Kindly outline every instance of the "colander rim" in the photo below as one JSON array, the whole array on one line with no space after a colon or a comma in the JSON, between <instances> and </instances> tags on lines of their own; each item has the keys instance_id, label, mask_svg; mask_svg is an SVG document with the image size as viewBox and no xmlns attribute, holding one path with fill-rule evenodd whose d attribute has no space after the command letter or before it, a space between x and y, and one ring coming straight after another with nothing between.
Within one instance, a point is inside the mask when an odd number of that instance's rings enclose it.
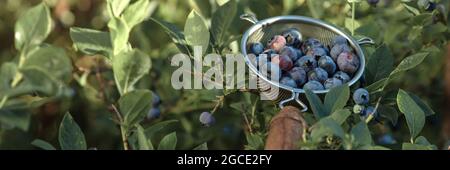
<instances>
[{"instance_id":1,"label":"colander rim","mask_svg":"<svg viewBox=\"0 0 450 170\"><path fill-rule=\"evenodd\" d=\"M360 66L356 73L350 81L346 83L348 86L352 86L354 84L362 77L365 67L365 57L360 45L356 40L345 32L335 26L324 21L304 16L290 15L286 15L282 16L278 16L265 19L257 22L245 31L241 40L241 50L244 57L246 63L252 72L256 74L260 78L274 86L296 93L305 93L304 89L297 88L293 88L282 84L278 82L271 81L266 77L261 74L258 70L251 62L248 56L247 51L247 42L251 34L263 27L266 27L275 23L286 20L312 24L320 26L330 30L335 33L344 37L349 41L351 45L354 49L360 60ZM331 89L327 89L323 90L314 90L313 93L320 94L327 93Z\"/></svg>"}]
</instances>

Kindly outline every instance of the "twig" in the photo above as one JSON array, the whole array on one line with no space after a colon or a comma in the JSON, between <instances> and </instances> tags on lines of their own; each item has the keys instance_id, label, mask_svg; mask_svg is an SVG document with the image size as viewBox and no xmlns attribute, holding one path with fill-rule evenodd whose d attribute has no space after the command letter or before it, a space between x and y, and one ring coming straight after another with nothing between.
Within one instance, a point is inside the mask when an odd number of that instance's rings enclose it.
<instances>
[{"instance_id":1,"label":"twig","mask_svg":"<svg viewBox=\"0 0 450 170\"><path fill-rule=\"evenodd\" d=\"M126 129L120 124L119 123L121 132L122 139L124 150L129 150L128 137L127 132L126 134ZM117 117L122 124L123 120L123 119L119 111L115 105L113 104L111 104L111 107L116 114Z\"/></svg>"}]
</instances>

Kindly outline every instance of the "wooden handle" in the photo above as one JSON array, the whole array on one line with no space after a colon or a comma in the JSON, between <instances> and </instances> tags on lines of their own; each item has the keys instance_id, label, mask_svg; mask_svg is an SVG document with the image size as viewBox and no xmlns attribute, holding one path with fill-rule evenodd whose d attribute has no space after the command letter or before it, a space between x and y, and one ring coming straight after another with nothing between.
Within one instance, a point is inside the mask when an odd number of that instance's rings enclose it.
<instances>
[{"instance_id":1,"label":"wooden handle","mask_svg":"<svg viewBox=\"0 0 450 170\"><path fill-rule=\"evenodd\" d=\"M307 124L303 118L302 114L298 108L291 106L286 106L273 118L270 124L270 128L265 147L266 150L293 150L298 148L298 144L302 138L304 129L307 129Z\"/></svg>"}]
</instances>

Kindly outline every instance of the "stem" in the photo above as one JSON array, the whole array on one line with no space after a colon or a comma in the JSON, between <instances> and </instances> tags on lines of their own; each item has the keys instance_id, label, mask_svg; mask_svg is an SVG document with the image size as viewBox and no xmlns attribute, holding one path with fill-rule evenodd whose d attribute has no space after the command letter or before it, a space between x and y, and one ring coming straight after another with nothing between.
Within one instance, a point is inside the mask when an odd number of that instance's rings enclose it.
<instances>
[{"instance_id":1,"label":"stem","mask_svg":"<svg viewBox=\"0 0 450 170\"><path fill-rule=\"evenodd\" d=\"M353 2L352 3L352 28L351 32L352 36L354 36L355 24L355 7L356 5L355 4L357 3Z\"/></svg>"},{"instance_id":2,"label":"stem","mask_svg":"<svg viewBox=\"0 0 450 170\"><path fill-rule=\"evenodd\" d=\"M122 141L124 149L125 150L129 150L128 139L127 131L123 125L122 127L123 119L119 111L115 105L113 103L111 106L113 110L116 114L116 116L119 120L120 124L119 123L121 133Z\"/></svg>"}]
</instances>

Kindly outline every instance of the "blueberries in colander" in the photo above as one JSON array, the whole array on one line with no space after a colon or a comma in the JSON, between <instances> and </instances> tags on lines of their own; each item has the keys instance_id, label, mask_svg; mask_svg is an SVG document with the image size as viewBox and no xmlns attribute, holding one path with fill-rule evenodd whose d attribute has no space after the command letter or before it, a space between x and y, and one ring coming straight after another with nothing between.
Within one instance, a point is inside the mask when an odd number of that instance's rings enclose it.
<instances>
[{"instance_id":1,"label":"blueberries in colander","mask_svg":"<svg viewBox=\"0 0 450 170\"><path fill-rule=\"evenodd\" d=\"M349 82L353 77L360 66L360 58L354 52L347 39L342 36L333 37L330 42L322 42L318 39L314 37L307 37L304 41L300 30L293 28L282 31L279 35L272 36L267 42L256 42L249 45L249 53L256 54L261 54L258 59L261 60L261 56L265 56L268 63L263 63L258 69L263 76L267 77L273 81L280 81L281 84L296 88L300 88L314 90L321 90L333 88ZM265 49L262 44L267 44ZM275 76L273 80L271 76Z\"/></svg>"}]
</instances>

